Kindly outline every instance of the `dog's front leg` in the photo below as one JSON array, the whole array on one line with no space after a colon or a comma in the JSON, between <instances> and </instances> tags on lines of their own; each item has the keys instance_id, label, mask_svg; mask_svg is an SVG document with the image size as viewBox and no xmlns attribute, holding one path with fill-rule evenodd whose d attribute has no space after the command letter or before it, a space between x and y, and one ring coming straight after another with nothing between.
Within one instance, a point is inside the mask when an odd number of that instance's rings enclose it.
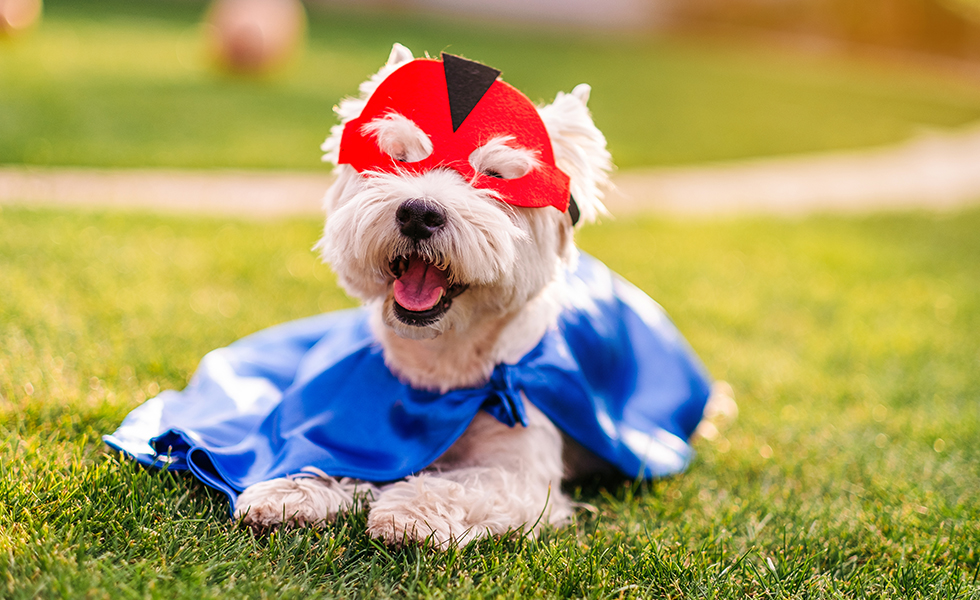
<instances>
[{"instance_id":1,"label":"dog's front leg","mask_svg":"<svg viewBox=\"0 0 980 600\"><path fill-rule=\"evenodd\" d=\"M285 523L298 526L321 525L333 521L339 513L351 510L357 500L362 498L369 500L377 494L377 490L372 484L347 478L337 479L321 473L316 476L274 479L256 484L243 491L236 503L234 517L255 528L265 528Z\"/></svg>"},{"instance_id":2,"label":"dog's front leg","mask_svg":"<svg viewBox=\"0 0 980 600\"><path fill-rule=\"evenodd\" d=\"M571 501L559 490L562 477L562 441L557 428L530 403L526 403L528 410L528 426L507 427L486 413L480 412L465 433L429 471L385 487L371 507L368 519L368 534L394 545L429 539L434 546L444 549L452 543L463 544L482 537L517 531L535 535L542 524L563 525L572 515Z\"/></svg>"}]
</instances>

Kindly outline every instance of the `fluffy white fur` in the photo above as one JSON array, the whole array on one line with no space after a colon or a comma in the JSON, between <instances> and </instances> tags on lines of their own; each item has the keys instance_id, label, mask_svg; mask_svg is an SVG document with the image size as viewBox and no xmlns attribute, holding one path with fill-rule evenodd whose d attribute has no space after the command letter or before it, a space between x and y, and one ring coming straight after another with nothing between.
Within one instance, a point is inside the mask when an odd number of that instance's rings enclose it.
<instances>
[{"instance_id":1,"label":"fluffy white fur","mask_svg":"<svg viewBox=\"0 0 980 600\"><path fill-rule=\"evenodd\" d=\"M513 138L509 136L505 136L492 139L482 146L478 148L470 155L469 160L474 170L485 175L496 176L506 179L517 179L527 174L539 164L536 152L516 145Z\"/></svg>"},{"instance_id":2,"label":"fluffy white fur","mask_svg":"<svg viewBox=\"0 0 980 600\"><path fill-rule=\"evenodd\" d=\"M362 132L373 137L381 150L396 160L403 162L416 162L422 160L430 155L433 149L432 141L416 124L406 117L396 112L390 112L383 117L373 120L362 127Z\"/></svg>"},{"instance_id":3,"label":"fluffy white fur","mask_svg":"<svg viewBox=\"0 0 980 600\"><path fill-rule=\"evenodd\" d=\"M358 173L348 165L340 165L325 201L328 217L318 249L335 270L342 286L372 309L372 326L390 369L416 387L442 391L485 383L497 363L517 361L534 347L557 318L566 297L559 274L576 259L570 216L551 207L531 209L514 207L498 200L493 192L475 188L455 171L437 169L421 174ZM529 427L508 427L481 412L458 442L424 473L378 488L365 483L322 476L269 481L249 488L238 498L237 515L253 526L265 527L287 522L302 524L323 523L354 506L356 488L369 495L368 533L393 545L428 539L437 547L510 532L535 533L542 524L562 525L572 516L572 502L561 492L563 440L557 428L528 401ZM606 213L601 201L612 165L604 138L593 123L586 105L590 88L583 84L539 110L551 138L558 166L571 177L571 189L585 223ZM402 323L394 309L392 260L414 252L449 273L449 282L468 285L439 320L424 326ZM394 157L412 161L433 151L428 137L404 116L392 113L367 125L380 147ZM518 178L539 164L536 155L505 137L490 140L469 158L477 171ZM419 199L445 213L445 226L429 238L411 241L400 232L394 212L409 199ZM397 67L413 58L408 49L396 43L386 65L360 87L361 97L343 100L336 109L342 124L358 116L371 92ZM323 146L326 160L336 163L342 126L336 126Z\"/></svg>"}]
</instances>

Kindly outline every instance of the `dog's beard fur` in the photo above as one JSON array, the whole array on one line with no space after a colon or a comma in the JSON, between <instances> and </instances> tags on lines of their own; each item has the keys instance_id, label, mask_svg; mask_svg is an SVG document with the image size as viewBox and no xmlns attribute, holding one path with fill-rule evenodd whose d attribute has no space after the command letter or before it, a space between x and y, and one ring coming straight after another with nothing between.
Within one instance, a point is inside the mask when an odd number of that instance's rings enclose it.
<instances>
[{"instance_id":1,"label":"dog's beard fur","mask_svg":"<svg viewBox=\"0 0 980 600\"><path fill-rule=\"evenodd\" d=\"M492 192L472 187L455 171L437 169L420 175L370 173L362 176L342 165L328 201L332 210L318 248L335 270L343 288L376 311L375 321L387 329L379 332L389 366L416 385L441 389L478 384L506 354L531 348L558 311L556 293L542 294L555 286L560 273L574 254L569 216L551 208L519 208L501 202ZM447 271L450 284L462 288L445 313L431 323L413 324L400 319L395 308L392 263L400 257L414 254ZM389 333L403 340L425 341L441 337L441 346L481 344L483 364L468 373L460 373L462 381L428 381L428 377L416 376L410 364L401 364L398 350L411 351ZM428 239L416 240L402 234L396 219L398 207L410 199L419 199L445 214L445 225ZM545 322L519 330L501 339L501 330L530 310Z\"/></svg>"}]
</instances>

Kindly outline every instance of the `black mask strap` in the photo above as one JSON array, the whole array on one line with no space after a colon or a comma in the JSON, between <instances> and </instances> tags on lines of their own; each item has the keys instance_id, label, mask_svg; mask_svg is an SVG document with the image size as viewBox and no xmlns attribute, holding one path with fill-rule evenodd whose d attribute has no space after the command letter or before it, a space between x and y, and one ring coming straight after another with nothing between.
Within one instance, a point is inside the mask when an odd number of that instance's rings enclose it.
<instances>
[{"instance_id":1,"label":"black mask strap","mask_svg":"<svg viewBox=\"0 0 980 600\"><path fill-rule=\"evenodd\" d=\"M580 218L580 210L576 202L572 196L570 196L568 210L569 215L573 226L577 224Z\"/></svg>"}]
</instances>

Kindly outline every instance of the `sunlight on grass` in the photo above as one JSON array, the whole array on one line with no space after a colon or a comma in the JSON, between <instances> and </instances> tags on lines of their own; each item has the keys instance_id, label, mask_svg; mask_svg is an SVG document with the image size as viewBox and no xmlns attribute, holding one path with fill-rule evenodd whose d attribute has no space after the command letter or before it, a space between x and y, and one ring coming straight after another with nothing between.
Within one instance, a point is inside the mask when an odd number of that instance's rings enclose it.
<instances>
[{"instance_id":1,"label":"sunlight on grass","mask_svg":"<svg viewBox=\"0 0 980 600\"><path fill-rule=\"evenodd\" d=\"M41 27L23 39L0 45L0 163L109 166L149 166L319 169L318 147L335 121L330 108L382 64L393 41L401 41L418 53L456 52L503 69L505 79L537 101L550 101L557 92L587 81L594 89L591 105L598 124L608 137L616 162L623 167L688 163L856 147L897 142L929 128L950 128L980 120L980 87L908 68L854 63L841 58L793 56L770 50L717 42L520 28L418 16L391 11L312 10L309 46L295 64L280 74L256 80L219 75L207 63L199 17L205 7L199 2L148 3L131 0L51 0Z\"/></svg>"},{"instance_id":2,"label":"sunlight on grass","mask_svg":"<svg viewBox=\"0 0 980 600\"><path fill-rule=\"evenodd\" d=\"M879 216L856 219L817 217L799 221L764 219L694 222L626 218L582 230L581 245L661 301L715 376L732 382L742 410L738 421L713 442L697 441L698 458L684 476L637 486L618 482L591 482L572 492L599 512L580 512L574 528L546 533L540 542L488 541L440 555L421 548L388 550L364 536L364 513L352 514L325 531L281 531L257 537L228 521L226 500L188 477L145 471L103 449L99 435L113 429L131 408L162 389L182 387L204 353L271 324L352 305L310 250L321 225L313 220L253 222L6 208L0 211L0 468L0 595L6 598L107 595L185 598L352 596L415 597L975 597L980 510L977 505L980 362L979 214Z\"/></svg>"}]
</instances>

